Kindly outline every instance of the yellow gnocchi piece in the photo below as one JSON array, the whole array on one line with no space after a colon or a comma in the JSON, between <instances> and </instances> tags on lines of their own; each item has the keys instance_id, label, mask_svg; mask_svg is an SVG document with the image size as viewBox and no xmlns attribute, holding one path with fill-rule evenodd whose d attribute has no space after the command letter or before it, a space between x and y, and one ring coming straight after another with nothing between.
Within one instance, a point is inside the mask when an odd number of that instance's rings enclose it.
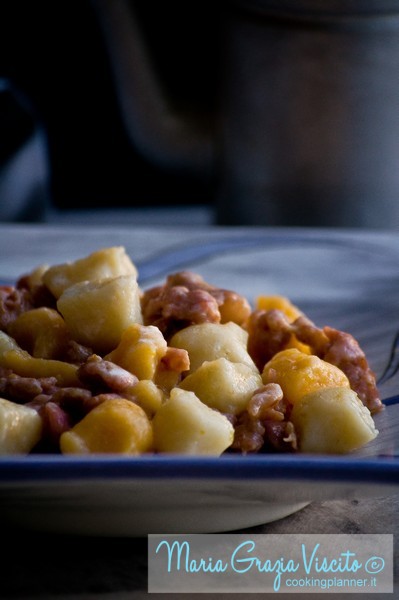
<instances>
[{"instance_id":1,"label":"yellow gnocchi piece","mask_svg":"<svg viewBox=\"0 0 399 600\"><path fill-rule=\"evenodd\" d=\"M106 356L106 359L112 361L135 375L139 379L154 379L155 374L160 360L165 355L167 348L167 344L160 330L154 326L146 326L136 323L127 328L123 333L120 342L116 348Z\"/></svg>"},{"instance_id":2,"label":"yellow gnocchi piece","mask_svg":"<svg viewBox=\"0 0 399 600\"><path fill-rule=\"evenodd\" d=\"M201 401L210 407L218 410L223 413L238 414L244 410L248 402L255 390L262 386L262 379L260 374L247 365L240 363L234 363L229 361L224 358L220 358L212 361L206 361L193 373L184 378L179 385L180 388L194 392Z\"/></svg>"},{"instance_id":3,"label":"yellow gnocchi piece","mask_svg":"<svg viewBox=\"0 0 399 600\"><path fill-rule=\"evenodd\" d=\"M123 276L127 275L131 275L137 278L137 269L127 254L124 247L120 246L116 246L98 250L88 256L75 261L52 266L47 269L43 274L42 278L44 283L55 297L58 299L67 288L77 283L84 281L95 281Z\"/></svg>"},{"instance_id":4,"label":"yellow gnocchi piece","mask_svg":"<svg viewBox=\"0 0 399 600\"><path fill-rule=\"evenodd\" d=\"M9 336L0 330L0 366L10 369L18 375L28 377L55 377L60 385L67 386L78 386L80 383L77 374L78 367L72 364L57 360L32 357L28 352L20 348L14 339Z\"/></svg>"},{"instance_id":5,"label":"yellow gnocchi piece","mask_svg":"<svg viewBox=\"0 0 399 600\"><path fill-rule=\"evenodd\" d=\"M144 410L136 404L126 399L107 399L91 411L70 430L63 433L60 438L60 449L63 454L115 453L137 455L144 453L152 449L153 439L152 425Z\"/></svg>"},{"instance_id":6,"label":"yellow gnocchi piece","mask_svg":"<svg viewBox=\"0 0 399 600\"><path fill-rule=\"evenodd\" d=\"M339 454L352 452L373 440L379 434L369 410L363 404L354 391L344 387L318 389L302 397L294 406L290 418L294 425L297 436L298 446L301 452L330 454L334 453Z\"/></svg>"},{"instance_id":7,"label":"yellow gnocchi piece","mask_svg":"<svg viewBox=\"0 0 399 600\"><path fill-rule=\"evenodd\" d=\"M291 322L295 320L299 317L303 315L299 308L290 301L287 297L279 295L260 295L256 300L256 309L261 310L270 310L274 309L281 310Z\"/></svg>"},{"instance_id":8,"label":"yellow gnocchi piece","mask_svg":"<svg viewBox=\"0 0 399 600\"><path fill-rule=\"evenodd\" d=\"M42 421L37 411L27 406L21 405L2 398L0 398L0 455L17 454L28 454L40 440L42 429Z\"/></svg>"},{"instance_id":9,"label":"yellow gnocchi piece","mask_svg":"<svg viewBox=\"0 0 399 600\"><path fill-rule=\"evenodd\" d=\"M189 326L178 332L173 336L169 343L172 346L187 350L190 358L190 372L195 371L203 362L215 360L219 358L224 358L232 362L241 363L246 364L254 370L257 370L255 365L247 350L248 333L241 327L232 321L224 324L209 323L205 323Z\"/></svg>"},{"instance_id":10,"label":"yellow gnocchi piece","mask_svg":"<svg viewBox=\"0 0 399 600\"><path fill-rule=\"evenodd\" d=\"M91 348L95 352L100 354L109 352L119 344L123 333L133 323L142 322L139 290L135 276L129 275L98 281L85 281L68 287L60 297L57 303L57 307L63 317L74 340Z\"/></svg>"},{"instance_id":11,"label":"yellow gnocchi piece","mask_svg":"<svg viewBox=\"0 0 399 600\"><path fill-rule=\"evenodd\" d=\"M132 394L136 402L144 409L147 414L151 417L156 413L161 406L164 400L164 395L161 389L151 380L144 380L144 379L137 382L132 390Z\"/></svg>"},{"instance_id":12,"label":"yellow gnocchi piece","mask_svg":"<svg viewBox=\"0 0 399 600\"><path fill-rule=\"evenodd\" d=\"M207 406L198 399L194 393L180 389L174 388L171 392L170 398L160 408L153 419L154 439L154 447L157 452L176 453L190 455L212 455L219 456L232 444L234 436L234 428L225 416Z\"/></svg>"},{"instance_id":13,"label":"yellow gnocchi piece","mask_svg":"<svg viewBox=\"0 0 399 600\"><path fill-rule=\"evenodd\" d=\"M264 384L271 383L276 383L280 385L287 400L294 405L304 396L321 388L342 387L350 388L350 384L346 375L337 367L325 361L314 355L309 355L294 348L279 351L265 366L262 375L262 380Z\"/></svg>"},{"instance_id":14,"label":"yellow gnocchi piece","mask_svg":"<svg viewBox=\"0 0 399 600\"><path fill-rule=\"evenodd\" d=\"M52 359L57 358L62 354L70 337L65 321L62 317L56 310L45 307L41 307L24 312L18 316L9 326L8 331L18 344L30 353L33 357L38 358Z\"/></svg>"},{"instance_id":15,"label":"yellow gnocchi piece","mask_svg":"<svg viewBox=\"0 0 399 600\"><path fill-rule=\"evenodd\" d=\"M50 266L46 264L42 264L33 269L32 271L25 275L23 279L27 289L33 290L37 288L43 284L43 278L44 274Z\"/></svg>"}]
</instances>

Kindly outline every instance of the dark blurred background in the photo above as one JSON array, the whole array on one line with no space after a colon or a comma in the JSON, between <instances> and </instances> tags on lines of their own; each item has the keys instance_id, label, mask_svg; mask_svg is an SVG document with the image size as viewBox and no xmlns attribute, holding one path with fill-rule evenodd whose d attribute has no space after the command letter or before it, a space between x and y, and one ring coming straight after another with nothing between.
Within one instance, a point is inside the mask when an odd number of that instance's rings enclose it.
<instances>
[{"instance_id":1,"label":"dark blurred background","mask_svg":"<svg viewBox=\"0 0 399 600\"><path fill-rule=\"evenodd\" d=\"M48 203L58 211L96 207L133 207L209 204L214 202L214 179L166 171L144 158L130 140L121 117L111 70L102 32L92 4L89 0L4 0L0 5L0 220L36 220L41 218L41 200L45 195ZM212 113L216 102L217 78L218 29L219 25L217 4L207 0L155 2L136 0L135 4L140 25L151 52L151 56L168 94L178 109L181 104L205 115Z\"/></svg>"}]
</instances>

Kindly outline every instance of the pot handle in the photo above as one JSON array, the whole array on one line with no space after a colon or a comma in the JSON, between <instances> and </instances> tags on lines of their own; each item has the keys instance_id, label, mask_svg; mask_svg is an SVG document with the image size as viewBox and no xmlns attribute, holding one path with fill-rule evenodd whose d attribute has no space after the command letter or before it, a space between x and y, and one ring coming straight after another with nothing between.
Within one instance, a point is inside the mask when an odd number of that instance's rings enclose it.
<instances>
[{"instance_id":1,"label":"pot handle","mask_svg":"<svg viewBox=\"0 0 399 600\"><path fill-rule=\"evenodd\" d=\"M103 33L106 47L112 67L117 96L126 128L132 142L146 158L160 167L202 176L210 176L213 164L214 146L211 128L205 129L203 124L185 115L175 113L169 105L152 65L134 10L134 2L126 0L92 0L93 6Z\"/></svg>"}]
</instances>

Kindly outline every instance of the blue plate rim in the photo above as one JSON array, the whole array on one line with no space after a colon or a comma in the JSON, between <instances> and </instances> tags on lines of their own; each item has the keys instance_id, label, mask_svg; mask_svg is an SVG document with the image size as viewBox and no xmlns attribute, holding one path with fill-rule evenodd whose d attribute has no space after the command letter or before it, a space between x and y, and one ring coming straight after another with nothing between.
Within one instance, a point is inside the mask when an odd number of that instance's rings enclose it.
<instances>
[{"instance_id":1,"label":"blue plate rim","mask_svg":"<svg viewBox=\"0 0 399 600\"><path fill-rule=\"evenodd\" d=\"M377 484L399 484L399 458L392 456L379 456L371 458L340 456L299 455L295 454L277 455L253 455L249 456L225 455L218 457L201 457L191 456L183 457L172 455L131 457L123 456L100 455L87 457L68 457L56 455L32 455L28 458L16 457L4 458L0 459L0 485L7 483L49 482L102 479L107 481L127 479L131 480L166 479L171 480L184 479L191 480L195 479L248 480L271 481L276 480L331 481L342 482L347 481Z\"/></svg>"}]
</instances>

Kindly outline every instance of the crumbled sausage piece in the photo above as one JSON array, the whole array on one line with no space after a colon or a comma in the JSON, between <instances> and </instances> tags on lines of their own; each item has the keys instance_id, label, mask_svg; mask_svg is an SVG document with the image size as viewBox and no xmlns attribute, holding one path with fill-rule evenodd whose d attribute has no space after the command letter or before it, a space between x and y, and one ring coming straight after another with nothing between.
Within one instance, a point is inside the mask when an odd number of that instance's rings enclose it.
<instances>
[{"instance_id":1,"label":"crumbled sausage piece","mask_svg":"<svg viewBox=\"0 0 399 600\"><path fill-rule=\"evenodd\" d=\"M182 286L176 286L167 290L165 297L166 302L162 310L163 317L167 319L173 318L179 321L190 323L200 323L209 321L216 322L220 322L220 315L217 308L217 303L207 291L199 289L188 290Z\"/></svg>"},{"instance_id":2,"label":"crumbled sausage piece","mask_svg":"<svg viewBox=\"0 0 399 600\"><path fill-rule=\"evenodd\" d=\"M243 453L258 452L264 448L268 450L289 451L296 450L297 442L293 424L288 420L290 408L283 395L281 387L277 384L269 383L256 390L248 403L246 410L237 417L234 440L231 449L239 450Z\"/></svg>"},{"instance_id":3,"label":"crumbled sausage piece","mask_svg":"<svg viewBox=\"0 0 399 600\"><path fill-rule=\"evenodd\" d=\"M251 313L251 308L248 302L244 297L237 293L229 290L219 289L215 289L209 293L217 300L221 317L221 323L226 323L231 321L241 326L245 325Z\"/></svg>"},{"instance_id":4,"label":"crumbled sausage piece","mask_svg":"<svg viewBox=\"0 0 399 600\"><path fill-rule=\"evenodd\" d=\"M283 452L283 451L290 452L297 450L297 440L293 423L289 421L283 421L279 422L275 421L264 421L265 433L265 446L268 446L268 449L274 449L272 450Z\"/></svg>"},{"instance_id":5,"label":"crumbled sausage piece","mask_svg":"<svg viewBox=\"0 0 399 600\"><path fill-rule=\"evenodd\" d=\"M318 328L311 320L304 316L299 316L293 323L289 325L291 332L295 335L297 339L311 348L312 353L322 358L328 349L329 344L329 340L323 329Z\"/></svg>"},{"instance_id":6,"label":"crumbled sausage piece","mask_svg":"<svg viewBox=\"0 0 399 600\"><path fill-rule=\"evenodd\" d=\"M16 374L11 371L2 370L0 377L0 392L2 396L12 401L19 403L25 403L30 401L40 394L51 394L58 388L56 378L52 377L42 378L23 377Z\"/></svg>"},{"instance_id":7,"label":"crumbled sausage piece","mask_svg":"<svg viewBox=\"0 0 399 600\"><path fill-rule=\"evenodd\" d=\"M160 368L164 370L173 371L177 373L182 373L190 369L190 362L188 353L185 349L170 347L168 345L165 355L161 358L160 363Z\"/></svg>"},{"instance_id":8,"label":"crumbled sausage piece","mask_svg":"<svg viewBox=\"0 0 399 600\"><path fill-rule=\"evenodd\" d=\"M191 290L183 286L163 287L157 296L149 295L144 294L142 301L142 308L144 323L147 325L153 325L158 327L161 331L166 339L170 337L177 331L189 325L207 322L220 323L220 312L216 301L207 291L199 289Z\"/></svg>"},{"instance_id":9,"label":"crumbled sausage piece","mask_svg":"<svg viewBox=\"0 0 399 600\"><path fill-rule=\"evenodd\" d=\"M78 368L78 376L82 383L88 386L93 390L99 393L111 391L118 393L129 392L138 381L137 377L128 371L110 361L104 360L99 356L94 354L84 363Z\"/></svg>"},{"instance_id":10,"label":"crumbled sausage piece","mask_svg":"<svg viewBox=\"0 0 399 600\"><path fill-rule=\"evenodd\" d=\"M285 432L285 436L287 436L283 438L283 442L290 445L294 451L298 449L298 442L296 433L294 425L291 421L287 421L286 423Z\"/></svg>"},{"instance_id":11,"label":"crumbled sausage piece","mask_svg":"<svg viewBox=\"0 0 399 600\"><path fill-rule=\"evenodd\" d=\"M323 357L323 359L340 368L347 376L350 382L352 388L372 414L376 413L384 408L377 389L375 375L370 368L365 355L358 343L350 334L333 329L329 327L325 327L323 331L329 339L329 346Z\"/></svg>"},{"instance_id":12,"label":"crumbled sausage piece","mask_svg":"<svg viewBox=\"0 0 399 600\"><path fill-rule=\"evenodd\" d=\"M11 322L13 322L19 315L33 307L31 296L28 290L23 288L18 289L13 286L0 286L0 329L6 331Z\"/></svg>"},{"instance_id":13,"label":"crumbled sausage piece","mask_svg":"<svg viewBox=\"0 0 399 600\"><path fill-rule=\"evenodd\" d=\"M52 396L51 394L47 394L41 393L36 396L31 400L25 403L25 405L35 410L40 413L40 411L44 405L52 400Z\"/></svg>"},{"instance_id":14,"label":"crumbled sausage piece","mask_svg":"<svg viewBox=\"0 0 399 600\"><path fill-rule=\"evenodd\" d=\"M74 340L68 340L64 353L63 360L77 365L84 363L93 353L92 349L80 344Z\"/></svg>"},{"instance_id":15,"label":"crumbled sausage piece","mask_svg":"<svg viewBox=\"0 0 399 600\"><path fill-rule=\"evenodd\" d=\"M27 274L19 278L16 284L16 288L19 290L26 290L29 295L32 307L43 307L43 306L56 309L56 299L47 287L42 283L34 282L31 274Z\"/></svg>"},{"instance_id":16,"label":"crumbled sausage piece","mask_svg":"<svg viewBox=\"0 0 399 600\"><path fill-rule=\"evenodd\" d=\"M56 308L55 299L43 284L32 284L29 274L20 278L17 282L15 286L7 285L0 286L0 330L7 331L8 326L21 314L26 311L41 306L47 306L52 308Z\"/></svg>"},{"instance_id":17,"label":"crumbled sausage piece","mask_svg":"<svg viewBox=\"0 0 399 600\"><path fill-rule=\"evenodd\" d=\"M12 374L6 379L3 393L9 398L22 403L30 400L43 392L43 388L39 379L28 377L21 377L15 374Z\"/></svg>"},{"instance_id":18,"label":"crumbled sausage piece","mask_svg":"<svg viewBox=\"0 0 399 600\"><path fill-rule=\"evenodd\" d=\"M280 385L273 383L268 383L255 391L250 400L247 407L248 414L254 419L278 421L283 421L287 409L287 405L284 401L283 393Z\"/></svg>"},{"instance_id":19,"label":"crumbled sausage piece","mask_svg":"<svg viewBox=\"0 0 399 600\"><path fill-rule=\"evenodd\" d=\"M72 424L73 424L85 416L93 408L98 404L97 401L93 401L93 396L90 390L83 388L75 388L68 387L66 388L61 388L54 393L49 399L52 402L60 406L64 411L70 415Z\"/></svg>"},{"instance_id":20,"label":"crumbled sausage piece","mask_svg":"<svg viewBox=\"0 0 399 600\"><path fill-rule=\"evenodd\" d=\"M214 297L217 302L221 316L221 323L232 321L242 326L247 320L251 312L251 308L247 299L236 292L217 287L207 282L198 274L188 271L183 271L170 275L165 282L168 287L177 286L183 286L190 290L201 289L208 292Z\"/></svg>"},{"instance_id":21,"label":"crumbled sausage piece","mask_svg":"<svg viewBox=\"0 0 399 600\"><path fill-rule=\"evenodd\" d=\"M172 275L167 278L167 286L174 286L178 285L187 287L188 290L201 289L207 291L216 299L221 315L221 323L232 321L240 325L244 325L249 317L251 312L251 308L247 299L236 292L217 287L208 283L199 275L190 271L183 271Z\"/></svg>"},{"instance_id":22,"label":"crumbled sausage piece","mask_svg":"<svg viewBox=\"0 0 399 600\"><path fill-rule=\"evenodd\" d=\"M43 427L42 437L40 446L48 451L53 451L59 448L59 439L62 433L70 429L71 425L70 418L66 411L62 409L59 405L51 401L47 401L38 411L42 419Z\"/></svg>"},{"instance_id":23,"label":"crumbled sausage piece","mask_svg":"<svg viewBox=\"0 0 399 600\"><path fill-rule=\"evenodd\" d=\"M291 329L290 324L283 312L276 309L270 310L256 310L250 316L247 324L248 336L248 351L260 372L262 372L264 366L274 355L285 347L291 336Z\"/></svg>"},{"instance_id":24,"label":"crumbled sausage piece","mask_svg":"<svg viewBox=\"0 0 399 600\"><path fill-rule=\"evenodd\" d=\"M252 419L248 413L244 412L238 417L234 432L234 439L230 449L237 450L244 454L260 452L264 444L264 439L265 429L262 423L258 420Z\"/></svg>"},{"instance_id":25,"label":"crumbled sausage piece","mask_svg":"<svg viewBox=\"0 0 399 600\"><path fill-rule=\"evenodd\" d=\"M179 286L183 286L190 290L199 289L211 290L213 286L204 281L204 279L198 274L191 271L179 271L181 272L174 273L167 276L166 281L166 286L169 287Z\"/></svg>"},{"instance_id":26,"label":"crumbled sausage piece","mask_svg":"<svg viewBox=\"0 0 399 600\"><path fill-rule=\"evenodd\" d=\"M65 388L59 390L51 399L51 401L59 405L69 416L71 421L71 425L75 424L79 421L91 411L105 401L111 399L120 399L122 395L114 393L105 393L94 395L88 390L81 388Z\"/></svg>"},{"instance_id":27,"label":"crumbled sausage piece","mask_svg":"<svg viewBox=\"0 0 399 600\"><path fill-rule=\"evenodd\" d=\"M164 285L155 287L144 292L142 299L142 308L145 325L157 325L167 339L180 329L189 325L210 322L215 323L233 321L240 325L244 324L250 315L251 309L247 299L233 291L218 288L204 281L200 275L187 271L183 271L168 276Z\"/></svg>"}]
</instances>

